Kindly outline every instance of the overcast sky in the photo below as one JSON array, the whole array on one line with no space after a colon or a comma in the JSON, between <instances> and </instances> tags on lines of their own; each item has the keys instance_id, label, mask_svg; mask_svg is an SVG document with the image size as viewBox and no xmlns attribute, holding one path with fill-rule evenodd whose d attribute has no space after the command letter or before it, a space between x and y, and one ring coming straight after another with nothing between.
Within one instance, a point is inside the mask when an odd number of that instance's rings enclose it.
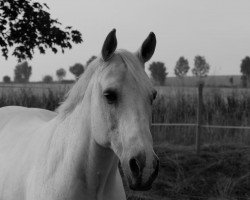
<instances>
[{"instance_id":1,"label":"overcast sky","mask_svg":"<svg viewBox=\"0 0 250 200\"><path fill-rule=\"evenodd\" d=\"M207 61L211 66L210 75L231 75L240 73L239 65L244 57L250 54L250 0L70 0L38 0L48 4L50 8L50 13L61 22L65 26L70 25L77 29L82 33L84 42L79 45L74 45L73 49L62 54L54 54L49 51L44 55L40 55L37 51L32 60L28 62L33 66L31 79L32 81L41 80L44 75L51 74L55 78L55 70L62 67L67 70L67 78L73 78L67 68L77 62L84 64L92 55L96 55L100 53L103 42L106 36L112 28L117 28L118 48L123 48L133 51L137 50L150 31L155 32L157 39L157 47L154 55L147 65L153 61L161 61L165 63L170 75L173 75L173 70L177 59L181 56L185 56L189 61L192 68L194 56L198 54L206 57ZM10 75L13 79L13 69L17 62L16 58L10 57L7 61L2 57L0 57L0 78L5 75Z\"/></svg>"}]
</instances>

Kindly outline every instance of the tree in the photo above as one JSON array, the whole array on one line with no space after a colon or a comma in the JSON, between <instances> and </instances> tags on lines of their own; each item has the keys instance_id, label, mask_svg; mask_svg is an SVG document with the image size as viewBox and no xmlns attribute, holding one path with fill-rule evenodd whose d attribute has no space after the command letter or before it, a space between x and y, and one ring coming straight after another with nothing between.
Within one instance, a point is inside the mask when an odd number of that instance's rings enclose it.
<instances>
[{"instance_id":1,"label":"tree","mask_svg":"<svg viewBox=\"0 0 250 200\"><path fill-rule=\"evenodd\" d=\"M247 77L244 75L242 75L241 78L242 83L242 87L246 88L247 86Z\"/></svg>"},{"instance_id":2,"label":"tree","mask_svg":"<svg viewBox=\"0 0 250 200\"><path fill-rule=\"evenodd\" d=\"M65 69L61 68L57 70L56 73L57 76L59 81L62 81L65 76L66 76L66 72Z\"/></svg>"},{"instance_id":3,"label":"tree","mask_svg":"<svg viewBox=\"0 0 250 200\"><path fill-rule=\"evenodd\" d=\"M6 75L6 76L3 77L3 82L6 83L10 83L11 82L11 78L10 77Z\"/></svg>"},{"instance_id":4,"label":"tree","mask_svg":"<svg viewBox=\"0 0 250 200\"><path fill-rule=\"evenodd\" d=\"M80 75L84 73L84 66L82 64L78 63L74 64L73 66L69 67L69 71L75 76L76 80L80 77Z\"/></svg>"},{"instance_id":5,"label":"tree","mask_svg":"<svg viewBox=\"0 0 250 200\"><path fill-rule=\"evenodd\" d=\"M231 85L232 87L234 83L234 79L232 75L229 79L229 81Z\"/></svg>"},{"instance_id":6,"label":"tree","mask_svg":"<svg viewBox=\"0 0 250 200\"><path fill-rule=\"evenodd\" d=\"M246 88L250 80L250 57L248 56L246 56L242 61L240 66L242 75L242 81L244 81L246 82L242 84L244 85L246 86Z\"/></svg>"},{"instance_id":7,"label":"tree","mask_svg":"<svg viewBox=\"0 0 250 200\"><path fill-rule=\"evenodd\" d=\"M86 63L86 67L94 60L98 57L94 55L93 56L89 58L89 59Z\"/></svg>"},{"instance_id":8,"label":"tree","mask_svg":"<svg viewBox=\"0 0 250 200\"><path fill-rule=\"evenodd\" d=\"M82 37L80 32L72 29L72 27L68 26L65 28L61 28L61 23L56 19L51 18L47 4L34 1L30 0L0 0L0 45L2 54L6 59L8 58L9 50L13 50L12 55L18 58L19 61L33 58L34 50L37 49L43 54L45 53L45 49L51 49L55 53L57 53L59 47L63 53L65 49L72 49L72 42L77 44L82 42Z\"/></svg>"},{"instance_id":9,"label":"tree","mask_svg":"<svg viewBox=\"0 0 250 200\"><path fill-rule=\"evenodd\" d=\"M17 82L24 83L29 82L29 79L31 75L32 71L32 67L28 65L28 62L26 61L17 65L16 66L14 72L14 81Z\"/></svg>"},{"instance_id":10,"label":"tree","mask_svg":"<svg viewBox=\"0 0 250 200\"><path fill-rule=\"evenodd\" d=\"M202 77L206 77L209 72L210 66L206 61L205 57L197 55L194 60L194 68L192 70L193 75L201 78Z\"/></svg>"},{"instance_id":11,"label":"tree","mask_svg":"<svg viewBox=\"0 0 250 200\"><path fill-rule=\"evenodd\" d=\"M42 80L44 83L49 83L53 82L53 77L49 75L45 75Z\"/></svg>"},{"instance_id":12,"label":"tree","mask_svg":"<svg viewBox=\"0 0 250 200\"><path fill-rule=\"evenodd\" d=\"M164 85L165 84L165 80L168 73L166 72L166 68L164 63L160 62L154 62L150 64L149 69L151 73L152 78L161 85Z\"/></svg>"},{"instance_id":13,"label":"tree","mask_svg":"<svg viewBox=\"0 0 250 200\"><path fill-rule=\"evenodd\" d=\"M182 78L187 74L190 68L189 65L187 58L186 60L183 56L179 58L177 62L175 67L174 72L177 77Z\"/></svg>"}]
</instances>

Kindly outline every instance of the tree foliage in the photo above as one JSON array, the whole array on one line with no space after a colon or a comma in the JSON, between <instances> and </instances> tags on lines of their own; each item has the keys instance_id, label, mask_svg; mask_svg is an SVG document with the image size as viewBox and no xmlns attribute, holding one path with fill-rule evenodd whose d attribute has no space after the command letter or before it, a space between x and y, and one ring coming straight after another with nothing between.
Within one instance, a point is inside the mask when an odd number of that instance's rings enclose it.
<instances>
[{"instance_id":1,"label":"tree foliage","mask_svg":"<svg viewBox=\"0 0 250 200\"><path fill-rule=\"evenodd\" d=\"M11 82L11 78L10 77L6 75L6 76L3 77L3 82L6 83L10 83Z\"/></svg>"},{"instance_id":2,"label":"tree foliage","mask_svg":"<svg viewBox=\"0 0 250 200\"><path fill-rule=\"evenodd\" d=\"M243 88L247 87L247 77L244 75L241 76L242 87L245 87Z\"/></svg>"},{"instance_id":3,"label":"tree foliage","mask_svg":"<svg viewBox=\"0 0 250 200\"><path fill-rule=\"evenodd\" d=\"M62 68L61 68L57 70L56 73L57 76L59 81L62 81L63 79L66 75L66 70Z\"/></svg>"},{"instance_id":4,"label":"tree foliage","mask_svg":"<svg viewBox=\"0 0 250 200\"><path fill-rule=\"evenodd\" d=\"M7 59L9 54L9 51L13 49L12 55L18 58L19 61L32 58L36 47L40 52L40 53L44 54L46 49L51 49L55 53L57 53L59 47L63 53L65 49L72 49L72 42L77 44L82 42L81 33L69 26L65 28L61 28L61 23L56 19L51 18L47 4L42 4L38 2L30 0L0 0L0 45L3 56Z\"/></svg>"},{"instance_id":5,"label":"tree foliage","mask_svg":"<svg viewBox=\"0 0 250 200\"><path fill-rule=\"evenodd\" d=\"M205 57L197 55L194 60L194 68L192 70L193 75L199 77L206 77L208 74L210 69L210 65L207 62L205 58Z\"/></svg>"},{"instance_id":6,"label":"tree foliage","mask_svg":"<svg viewBox=\"0 0 250 200\"><path fill-rule=\"evenodd\" d=\"M29 82L29 79L31 75L32 71L32 67L30 66L29 65L27 61L24 62L17 65L16 66L14 70L14 81L17 82L24 83Z\"/></svg>"},{"instance_id":7,"label":"tree foliage","mask_svg":"<svg viewBox=\"0 0 250 200\"><path fill-rule=\"evenodd\" d=\"M186 60L183 56L179 58L177 62L175 67L174 72L177 77L182 78L188 73L189 69L190 69L188 60L187 59Z\"/></svg>"},{"instance_id":8,"label":"tree foliage","mask_svg":"<svg viewBox=\"0 0 250 200\"><path fill-rule=\"evenodd\" d=\"M83 75L84 71L84 67L81 63L77 63L73 65L74 66L69 67L69 71L75 76L76 80L81 76L82 73Z\"/></svg>"},{"instance_id":9,"label":"tree foliage","mask_svg":"<svg viewBox=\"0 0 250 200\"><path fill-rule=\"evenodd\" d=\"M231 76L229 79L230 84L233 86L234 82L234 78Z\"/></svg>"},{"instance_id":10,"label":"tree foliage","mask_svg":"<svg viewBox=\"0 0 250 200\"><path fill-rule=\"evenodd\" d=\"M247 87L248 84L250 80L250 57L248 56L246 56L242 61L240 66L240 70L242 74L242 77L241 78L243 87Z\"/></svg>"},{"instance_id":11,"label":"tree foliage","mask_svg":"<svg viewBox=\"0 0 250 200\"><path fill-rule=\"evenodd\" d=\"M42 80L44 83L49 83L53 82L53 77L50 75L45 75Z\"/></svg>"},{"instance_id":12,"label":"tree foliage","mask_svg":"<svg viewBox=\"0 0 250 200\"><path fill-rule=\"evenodd\" d=\"M161 85L164 85L165 83L166 77L168 73L166 72L166 68L164 63L162 62L154 62L150 64L149 69L151 73L152 78Z\"/></svg>"}]
</instances>

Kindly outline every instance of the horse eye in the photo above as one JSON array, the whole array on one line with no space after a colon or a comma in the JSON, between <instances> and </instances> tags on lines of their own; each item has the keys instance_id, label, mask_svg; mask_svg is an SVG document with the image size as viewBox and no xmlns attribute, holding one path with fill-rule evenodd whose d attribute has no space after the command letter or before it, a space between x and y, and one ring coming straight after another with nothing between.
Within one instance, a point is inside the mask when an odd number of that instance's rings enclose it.
<instances>
[{"instance_id":1,"label":"horse eye","mask_svg":"<svg viewBox=\"0 0 250 200\"><path fill-rule=\"evenodd\" d=\"M104 92L104 96L109 104L113 104L117 102L118 96L116 91L112 90L108 90Z\"/></svg>"},{"instance_id":2,"label":"horse eye","mask_svg":"<svg viewBox=\"0 0 250 200\"><path fill-rule=\"evenodd\" d=\"M157 92L156 89L153 93L152 98L153 96L153 100L155 100L157 96Z\"/></svg>"}]
</instances>

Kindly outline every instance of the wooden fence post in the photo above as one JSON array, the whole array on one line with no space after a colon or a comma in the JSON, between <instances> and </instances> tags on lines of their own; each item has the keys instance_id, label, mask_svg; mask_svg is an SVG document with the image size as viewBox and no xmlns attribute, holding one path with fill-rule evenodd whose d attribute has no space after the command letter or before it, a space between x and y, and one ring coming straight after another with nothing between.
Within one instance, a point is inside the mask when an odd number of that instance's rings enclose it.
<instances>
[{"instance_id":1,"label":"wooden fence post","mask_svg":"<svg viewBox=\"0 0 250 200\"><path fill-rule=\"evenodd\" d=\"M196 153L198 154L200 153L201 141L201 134L202 116L203 100L203 88L204 84L203 82L199 82L198 87L198 99L197 114L197 118L196 135Z\"/></svg>"}]
</instances>

